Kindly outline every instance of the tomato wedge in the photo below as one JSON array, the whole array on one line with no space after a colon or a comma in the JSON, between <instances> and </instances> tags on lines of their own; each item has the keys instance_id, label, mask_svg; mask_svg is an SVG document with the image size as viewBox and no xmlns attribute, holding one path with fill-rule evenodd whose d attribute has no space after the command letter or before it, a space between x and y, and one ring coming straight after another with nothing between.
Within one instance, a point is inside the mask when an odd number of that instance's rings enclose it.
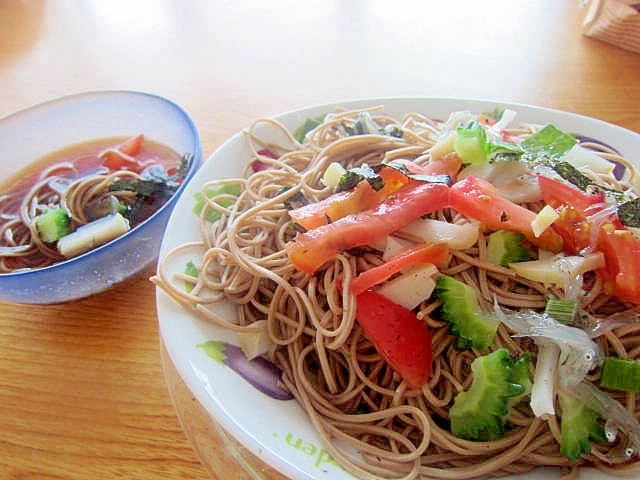
<instances>
[{"instance_id":1,"label":"tomato wedge","mask_svg":"<svg viewBox=\"0 0 640 480\"><path fill-rule=\"evenodd\" d=\"M588 247L604 253L606 266L598 272L604 281L605 292L618 298L640 305L640 240L621 224L617 216L612 214L609 218L595 226L589 217L603 209L604 193L600 192L592 194L585 193L565 183L539 175L538 180L543 198L546 203L560 211L560 217L554 222L553 226L565 240L565 252L570 254L577 253Z\"/></svg>"},{"instance_id":2,"label":"tomato wedge","mask_svg":"<svg viewBox=\"0 0 640 480\"><path fill-rule=\"evenodd\" d=\"M321 201L312 203L290 211L289 215L298 224L308 230L333 222L350 214L374 208L390 195L408 183L411 179L394 167L382 167L378 173L384 183L382 189L376 190L366 181L359 182L353 189L336 193Z\"/></svg>"},{"instance_id":3,"label":"tomato wedge","mask_svg":"<svg viewBox=\"0 0 640 480\"><path fill-rule=\"evenodd\" d=\"M350 284L350 290L355 296L374 286L383 282L389 278L394 274L411 265L420 263L425 264L430 263L436 265L446 262L450 259L450 252L447 243L439 243L437 244L420 244L408 247L402 250L393 256L383 264L373 267L363 272L353 279Z\"/></svg>"},{"instance_id":4,"label":"tomato wedge","mask_svg":"<svg viewBox=\"0 0 640 480\"><path fill-rule=\"evenodd\" d=\"M377 350L397 373L402 377L410 388L421 388L427 381L431 373L432 351L432 338L431 333L426 324L420 321L413 312L393 302L382 295L368 289L356 296L356 319Z\"/></svg>"},{"instance_id":5,"label":"tomato wedge","mask_svg":"<svg viewBox=\"0 0 640 480\"><path fill-rule=\"evenodd\" d=\"M344 217L336 221L299 234L294 240L286 245L287 255L295 267L306 273L312 274L326 262L335 257L339 252L351 248L370 244L385 237L419 217L446 207L449 202L449 187L443 184L412 181L390 196L374 209L364 211Z\"/></svg>"},{"instance_id":6,"label":"tomato wedge","mask_svg":"<svg viewBox=\"0 0 640 480\"><path fill-rule=\"evenodd\" d=\"M411 174L434 175L447 175L452 179L456 178L462 166L462 160L454 151L436 159L431 159L428 163L421 165L409 160L394 160L394 162L403 164Z\"/></svg>"},{"instance_id":7,"label":"tomato wedge","mask_svg":"<svg viewBox=\"0 0 640 480\"><path fill-rule=\"evenodd\" d=\"M543 249L558 253L562 249L563 243L562 237L553 229L547 228L538 238L533 234L532 221L537 217L535 213L501 196L496 187L486 180L471 175L451 186L451 207L463 215L481 222L493 230L511 230L524 234L531 243Z\"/></svg>"},{"instance_id":8,"label":"tomato wedge","mask_svg":"<svg viewBox=\"0 0 640 480\"><path fill-rule=\"evenodd\" d=\"M350 214L374 208L390 195L412 181L409 177L396 168L390 167L380 168L378 173L384 182L384 186L379 190L374 190L368 182L363 181L350 190L336 193L323 200L289 211L290 217L297 223L308 230L333 222ZM452 179L456 177L463 163L456 154L451 154L423 165L419 165L410 160L394 160L394 163L402 164L410 174L435 176L436 175L447 175Z\"/></svg>"},{"instance_id":9,"label":"tomato wedge","mask_svg":"<svg viewBox=\"0 0 640 480\"><path fill-rule=\"evenodd\" d=\"M538 175L537 179L544 202L554 208L564 205L569 205L583 213L588 209L599 203L603 203L605 199L604 192L598 191L591 194L586 193L563 182L543 175Z\"/></svg>"},{"instance_id":10,"label":"tomato wedge","mask_svg":"<svg viewBox=\"0 0 640 480\"><path fill-rule=\"evenodd\" d=\"M544 202L555 209L559 215L558 219L554 222L553 227L563 238L563 251L567 254L571 255L590 247L594 247L598 237L598 233L593 231L587 219L587 210L591 210L591 213L596 213L595 206L603 201L605 197L602 193L591 195L585 193L563 182L539 174L538 181Z\"/></svg>"},{"instance_id":11,"label":"tomato wedge","mask_svg":"<svg viewBox=\"0 0 640 480\"><path fill-rule=\"evenodd\" d=\"M99 155L103 159L102 164L106 167L113 171L125 169L139 173L143 171L149 163L153 163L152 161L148 162L142 162L135 158L141 151L142 145L144 138L144 134L139 134L130 138L116 147L107 149Z\"/></svg>"},{"instance_id":12,"label":"tomato wedge","mask_svg":"<svg viewBox=\"0 0 640 480\"><path fill-rule=\"evenodd\" d=\"M552 227L563 237L563 252L569 255L572 255L594 246L598 239L598 234L593 232L591 225L581 211L569 205L564 205L556 208L559 216L554 222Z\"/></svg>"},{"instance_id":13,"label":"tomato wedge","mask_svg":"<svg viewBox=\"0 0 640 480\"><path fill-rule=\"evenodd\" d=\"M600 233L599 249L605 254L605 267L601 272L605 285L605 291L620 299L636 304L640 304L640 241L630 230L615 230L609 231L602 229Z\"/></svg>"},{"instance_id":14,"label":"tomato wedge","mask_svg":"<svg viewBox=\"0 0 640 480\"><path fill-rule=\"evenodd\" d=\"M138 155L141 151L143 140L144 142L144 134L139 134L130 138L118 146L117 150L126 155L134 157Z\"/></svg>"}]
</instances>

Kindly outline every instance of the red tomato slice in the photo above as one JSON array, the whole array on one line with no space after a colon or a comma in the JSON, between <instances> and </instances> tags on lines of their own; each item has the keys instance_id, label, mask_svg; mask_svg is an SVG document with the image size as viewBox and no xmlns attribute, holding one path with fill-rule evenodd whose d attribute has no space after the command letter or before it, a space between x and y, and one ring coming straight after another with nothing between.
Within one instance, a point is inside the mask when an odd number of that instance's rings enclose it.
<instances>
[{"instance_id":1,"label":"red tomato slice","mask_svg":"<svg viewBox=\"0 0 640 480\"><path fill-rule=\"evenodd\" d=\"M423 215L439 210L447 206L449 202L449 187L443 184L433 183L411 182L387 198L375 208L346 216L336 221L299 234L294 241L287 243L286 248L290 261L301 271L312 274L326 262L335 257L339 252L351 248L370 244L385 237Z\"/></svg>"},{"instance_id":2,"label":"red tomato slice","mask_svg":"<svg viewBox=\"0 0 640 480\"><path fill-rule=\"evenodd\" d=\"M545 176L539 175L538 181L544 202L559 212L559 218L554 222L553 227L563 238L563 251L568 254L575 254L586 248L594 247L598 239L598 232L594 232L587 216L601 210L596 206L604 201L604 196L603 192L588 194L563 182Z\"/></svg>"},{"instance_id":3,"label":"red tomato slice","mask_svg":"<svg viewBox=\"0 0 640 480\"><path fill-rule=\"evenodd\" d=\"M298 208L289 211L289 215L293 221L300 225L307 230L313 229L329 223L327 215L327 211L334 202L343 205L348 205L350 202L357 203L355 191L363 183L361 183L353 190L337 192L322 200L308 204Z\"/></svg>"},{"instance_id":4,"label":"red tomato slice","mask_svg":"<svg viewBox=\"0 0 640 480\"><path fill-rule=\"evenodd\" d=\"M604 192L589 194L562 182L539 175L538 180L545 202L560 211L560 217L555 221L553 226L565 240L565 252L571 254L577 253L586 248L592 248L604 254L606 266L599 271L604 281L605 292L618 298L640 305L640 240L624 227L615 215L599 225L592 224L590 216L604 209Z\"/></svg>"},{"instance_id":5,"label":"red tomato slice","mask_svg":"<svg viewBox=\"0 0 640 480\"><path fill-rule=\"evenodd\" d=\"M562 237L551 228L546 229L539 237L535 236L531 225L536 216L535 213L501 196L497 189L489 181L473 176L469 176L451 186L451 207L463 215L481 222L493 230L511 230L524 234L530 242L539 247L554 252L558 252L562 249L563 243Z\"/></svg>"},{"instance_id":6,"label":"red tomato slice","mask_svg":"<svg viewBox=\"0 0 640 480\"><path fill-rule=\"evenodd\" d=\"M432 351L432 336L425 323L421 322L413 312L395 303L378 293L369 290L359 294L356 298L356 319L378 351L390 365L405 381L412 388L421 388L427 381L431 373Z\"/></svg>"},{"instance_id":7,"label":"red tomato slice","mask_svg":"<svg viewBox=\"0 0 640 480\"><path fill-rule=\"evenodd\" d=\"M604 193L601 191L590 194L581 191L565 183L542 175L538 175L538 181L543 199L551 207L556 208L562 205L569 205L583 213L588 209L599 203L605 202Z\"/></svg>"},{"instance_id":8,"label":"red tomato slice","mask_svg":"<svg viewBox=\"0 0 640 480\"><path fill-rule=\"evenodd\" d=\"M394 274L411 265L420 263L424 264L429 263L436 265L446 262L450 259L450 254L449 249L446 243L440 243L436 244L420 244L405 248L392 257L384 263L369 269L363 272L353 279L350 284L350 290L355 296L376 285L382 283Z\"/></svg>"},{"instance_id":9,"label":"red tomato slice","mask_svg":"<svg viewBox=\"0 0 640 480\"><path fill-rule=\"evenodd\" d=\"M611 230L601 229L600 235L599 248L605 255L605 268L601 271L605 284L605 291L620 299L640 305L640 241L630 230Z\"/></svg>"},{"instance_id":10,"label":"red tomato slice","mask_svg":"<svg viewBox=\"0 0 640 480\"><path fill-rule=\"evenodd\" d=\"M557 218L553 224L553 228L563 237L563 252L571 256L587 248L593 247L596 243L598 239L598 234L593 232L590 224L586 219L583 213L579 210L570 206L555 207L559 214L558 220Z\"/></svg>"},{"instance_id":11,"label":"red tomato slice","mask_svg":"<svg viewBox=\"0 0 640 480\"><path fill-rule=\"evenodd\" d=\"M289 215L298 224L308 230L333 222L348 215L374 208L390 195L408 183L409 179L406 175L397 169L391 167L381 168L378 173L384 182L383 188L375 191L367 181L360 181L353 189L336 193L321 201L312 203L290 211Z\"/></svg>"},{"instance_id":12,"label":"red tomato slice","mask_svg":"<svg viewBox=\"0 0 640 480\"><path fill-rule=\"evenodd\" d=\"M117 150L128 156L133 157L137 156L140 153L144 139L144 134L139 134L132 137L121 144L117 148Z\"/></svg>"},{"instance_id":13,"label":"red tomato slice","mask_svg":"<svg viewBox=\"0 0 640 480\"><path fill-rule=\"evenodd\" d=\"M103 159L102 164L106 167L113 171L126 169L140 174L153 160L142 162L134 157L140 153L144 137L143 133L132 137L116 147L105 150L99 155Z\"/></svg>"},{"instance_id":14,"label":"red tomato slice","mask_svg":"<svg viewBox=\"0 0 640 480\"><path fill-rule=\"evenodd\" d=\"M368 182L363 181L351 190L337 193L330 196L323 200L299 208L289 212L290 217L297 223L308 230L333 222L350 214L374 208L390 195L412 180L396 168L383 168L378 172L385 184L382 189L375 191ZM452 179L456 177L463 163L457 155L451 154L437 160L433 160L425 165L419 165L410 160L395 160L403 165L410 174L431 175L447 175Z\"/></svg>"},{"instance_id":15,"label":"red tomato slice","mask_svg":"<svg viewBox=\"0 0 640 480\"><path fill-rule=\"evenodd\" d=\"M100 155L103 158L102 165L113 171L122 170L128 170L139 173L145 168L136 159L114 149L104 150Z\"/></svg>"},{"instance_id":16,"label":"red tomato slice","mask_svg":"<svg viewBox=\"0 0 640 480\"><path fill-rule=\"evenodd\" d=\"M456 178L462 166L462 161L456 153L452 152L437 159L432 159L427 163L423 165L416 164L415 162L407 160L395 160L393 161L403 164L411 174L434 175L447 175L452 179Z\"/></svg>"}]
</instances>

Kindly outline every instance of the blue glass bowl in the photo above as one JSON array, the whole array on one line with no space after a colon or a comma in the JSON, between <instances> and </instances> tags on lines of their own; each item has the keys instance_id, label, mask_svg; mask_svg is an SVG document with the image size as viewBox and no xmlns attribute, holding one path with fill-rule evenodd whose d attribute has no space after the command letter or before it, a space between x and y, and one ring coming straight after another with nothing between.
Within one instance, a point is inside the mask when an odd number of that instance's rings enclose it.
<instances>
[{"instance_id":1,"label":"blue glass bowl","mask_svg":"<svg viewBox=\"0 0 640 480\"><path fill-rule=\"evenodd\" d=\"M142 270L156 260L166 224L173 208L182 191L202 162L200 137L194 122L180 106L160 96L132 91L100 91L67 96L30 107L0 119L0 178L5 178L46 154L72 144L103 137L122 136L144 133L145 137L167 145L181 155L192 153L193 160L185 179L179 189L163 206L144 222L123 235L85 254L44 268L0 274L0 299L20 303L43 304L64 302L85 297L107 289Z\"/></svg>"}]
</instances>

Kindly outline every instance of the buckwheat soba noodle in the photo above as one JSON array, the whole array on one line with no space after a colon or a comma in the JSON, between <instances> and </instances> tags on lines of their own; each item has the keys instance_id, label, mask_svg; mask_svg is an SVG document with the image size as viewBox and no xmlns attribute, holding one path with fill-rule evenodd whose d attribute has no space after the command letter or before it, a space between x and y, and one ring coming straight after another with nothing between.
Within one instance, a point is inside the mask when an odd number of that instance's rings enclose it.
<instances>
[{"instance_id":1,"label":"buckwheat soba noodle","mask_svg":"<svg viewBox=\"0 0 640 480\"><path fill-rule=\"evenodd\" d=\"M308 131L294 136L275 120L260 120L245 132L254 155L243 178L212 180L201 187L204 208L199 211L200 241L180 246L161 259L154 282L178 302L207 321L236 332L267 330L271 346L261 354L282 368L282 383L303 407L332 457L347 471L360 478L428 478L467 479L520 474L544 466L557 466L566 477L577 475L578 467L589 466L621 476L640 473L636 455L640 444L638 379L615 383L634 374L640 354L640 276L640 251L636 230L638 176L633 165L612 148L596 140L571 135L551 125L516 124L515 112L453 112L448 119L431 119L415 112L393 119L378 107L356 111L337 111L309 121ZM501 235L516 239L516 251L527 256L495 261L495 241ZM222 320L209 309L215 302L233 302L240 307L237 323ZM191 251L195 272L169 276L168 263ZM289 140L276 145L261 140L257 127L282 131ZM424 338L429 340L425 351L413 352ZM430 253L413 262L415 251ZM470 288L461 295L460 282Z\"/></svg>"},{"instance_id":2,"label":"buckwheat soba noodle","mask_svg":"<svg viewBox=\"0 0 640 480\"><path fill-rule=\"evenodd\" d=\"M165 203L175 191L185 175L189 162L189 157L183 158L166 146L145 138L141 134L128 139L107 138L71 145L37 160L6 181L5 187L0 187L0 274L45 267L81 254L124 233L142 222Z\"/></svg>"}]
</instances>

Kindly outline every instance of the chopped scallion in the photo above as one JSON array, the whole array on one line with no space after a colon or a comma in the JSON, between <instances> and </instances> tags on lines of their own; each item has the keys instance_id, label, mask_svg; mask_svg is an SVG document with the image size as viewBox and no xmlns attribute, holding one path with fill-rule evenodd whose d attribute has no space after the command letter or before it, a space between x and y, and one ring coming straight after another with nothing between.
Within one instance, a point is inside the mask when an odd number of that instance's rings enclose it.
<instances>
[{"instance_id":1,"label":"chopped scallion","mask_svg":"<svg viewBox=\"0 0 640 480\"><path fill-rule=\"evenodd\" d=\"M631 392L640 392L640 360L617 358L619 357L605 357L601 372L600 386L607 389Z\"/></svg>"},{"instance_id":2,"label":"chopped scallion","mask_svg":"<svg viewBox=\"0 0 640 480\"><path fill-rule=\"evenodd\" d=\"M556 299L551 298L547 302L544 312L559 322L565 324L571 323L575 318L579 304L575 300L560 299Z\"/></svg>"}]
</instances>

